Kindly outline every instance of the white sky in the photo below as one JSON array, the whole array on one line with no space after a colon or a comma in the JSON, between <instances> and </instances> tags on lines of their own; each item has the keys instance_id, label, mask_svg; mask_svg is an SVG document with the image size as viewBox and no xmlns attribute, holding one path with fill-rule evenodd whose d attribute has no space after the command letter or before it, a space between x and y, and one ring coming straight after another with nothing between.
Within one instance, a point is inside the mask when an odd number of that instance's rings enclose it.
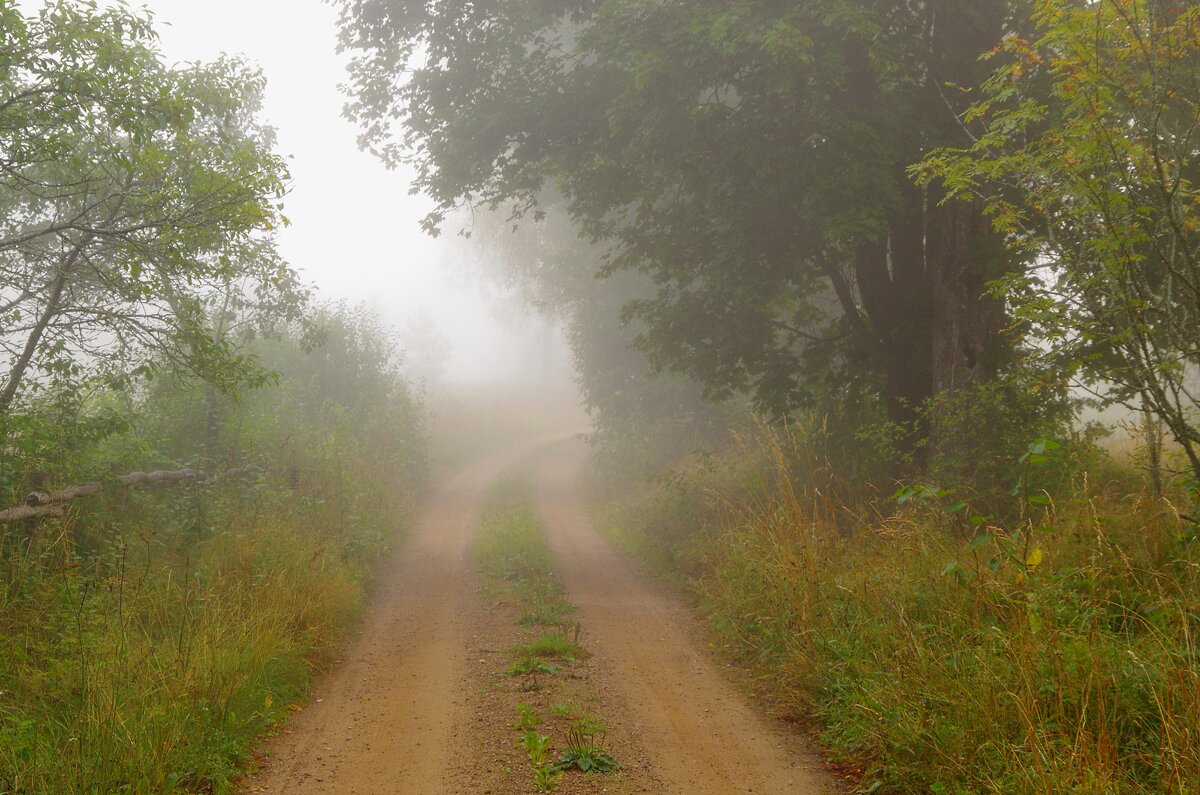
<instances>
[{"instance_id":1,"label":"white sky","mask_svg":"<svg viewBox=\"0 0 1200 795\"><path fill-rule=\"evenodd\" d=\"M284 205L292 225L281 234L281 252L325 298L364 301L396 328L424 307L454 346L445 377L451 381L493 381L515 373L532 374L544 356L521 353L541 350L535 339L539 324L498 323L479 289L452 260L462 255L452 230L435 241L420 230L419 221L432 206L427 198L408 195L411 172L386 170L375 158L357 149L355 127L340 115L344 99L337 86L345 76L344 60L335 53L337 10L318 0L141 0L155 14L164 58L169 62L210 60L222 53L242 55L261 66L267 78L264 115L278 130L280 152L290 156L293 188Z\"/></svg>"}]
</instances>

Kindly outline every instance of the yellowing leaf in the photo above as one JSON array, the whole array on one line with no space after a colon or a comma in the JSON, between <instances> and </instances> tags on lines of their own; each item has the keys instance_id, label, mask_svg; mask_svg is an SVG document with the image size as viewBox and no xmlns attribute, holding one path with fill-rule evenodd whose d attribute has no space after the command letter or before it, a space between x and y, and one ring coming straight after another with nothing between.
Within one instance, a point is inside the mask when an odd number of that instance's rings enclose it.
<instances>
[{"instance_id":1,"label":"yellowing leaf","mask_svg":"<svg viewBox=\"0 0 1200 795\"><path fill-rule=\"evenodd\" d=\"M1025 562L1029 568L1035 568L1042 563L1044 556L1043 551L1039 548L1034 548L1029 554Z\"/></svg>"}]
</instances>

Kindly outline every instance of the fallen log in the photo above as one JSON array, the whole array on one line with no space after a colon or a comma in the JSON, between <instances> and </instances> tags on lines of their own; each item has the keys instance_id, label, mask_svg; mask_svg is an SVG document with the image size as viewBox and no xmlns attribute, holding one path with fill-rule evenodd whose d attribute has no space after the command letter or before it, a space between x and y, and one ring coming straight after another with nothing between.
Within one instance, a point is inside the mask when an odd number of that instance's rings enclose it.
<instances>
[{"instance_id":1,"label":"fallen log","mask_svg":"<svg viewBox=\"0 0 1200 795\"><path fill-rule=\"evenodd\" d=\"M0 512L0 523L5 523L38 517L61 517L65 515L65 509L60 505L29 506L21 505Z\"/></svg>"},{"instance_id":2,"label":"fallen log","mask_svg":"<svg viewBox=\"0 0 1200 795\"><path fill-rule=\"evenodd\" d=\"M50 493L34 491L28 494L23 505L14 506L0 512L0 523L4 523L44 516L60 517L64 514L62 503L121 486L145 488L161 488L204 478L204 473L196 469L187 468L178 470L160 470L148 472L135 471L120 475L109 481L98 481L75 485ZM210 483L238 473L241 469L233 469L208 479L204 483Z\"/></svg>"}]
</instances>

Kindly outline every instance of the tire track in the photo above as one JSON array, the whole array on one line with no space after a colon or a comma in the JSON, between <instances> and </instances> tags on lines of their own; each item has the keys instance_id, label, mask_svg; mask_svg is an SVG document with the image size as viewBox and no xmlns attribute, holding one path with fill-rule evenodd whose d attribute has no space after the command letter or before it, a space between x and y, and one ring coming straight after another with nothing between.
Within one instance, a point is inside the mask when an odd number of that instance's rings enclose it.
<instances>
[{"instance_id":1,"label":"tire track","mask_svg":"<svg viewBox=\"0 0 1200 795\"><path fill-rule=\"evenodd\" d=\"M262 770L242 783L241 792L287 795L325 795L383 793L402 795L458 795L462 790L447 788L454 726L467 722L472 692L468 642L480 606L467 553L484 491L498 474L534 450L572 434L559 434L503 450L448 480L434 492L417 527L396 555L371 603L360 638L342 664L316 687L311 703L290 720L280 735L267 743Z\"/></svg>"},{"instance_id":2,"label":"tire track","mask_svg":"<svg viewBox=\"0 0 1200 795\"><path fill-rule=\"evenodd\" d=\"M536 500L546 523L558 572L579 612L598 665L609 669L642 736L655 739L648 751L653 768L669 788L664 791L681 795L727 795L749 793L817 795L844 791L801 737L782 724L763 717L719 671L708 655L697 649L692 639L700 636L694 615L679 601L651 583L597 533L585 511L578 492L578 480L588 449L576 441L548 449L535 478Z\"/></svg>"}]
</instances>

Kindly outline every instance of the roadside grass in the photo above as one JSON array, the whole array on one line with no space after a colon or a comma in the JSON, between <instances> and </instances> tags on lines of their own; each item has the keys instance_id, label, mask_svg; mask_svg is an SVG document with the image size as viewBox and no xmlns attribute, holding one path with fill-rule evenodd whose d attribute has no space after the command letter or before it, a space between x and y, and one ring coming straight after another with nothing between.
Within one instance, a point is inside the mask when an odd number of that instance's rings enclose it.
<instances>
[{"instance_id":1,"label":"roadside grass","mask_svg":"<svg viewBox=\"0 0 1200 795\"><path fill-rule=\"evenodd\" d=\"M99 528L64 525L0 555L7 568L0 591L0 741L0 793L225 791L242 768L251 742L272 727L305 695L313 670L328 665L360 614L370 565L409 510L406 496L387 497L385 488L345 490L331 472L303 489L324 495L320 505L274 481L255 495L207 493L206 514L217 526L209 537L189 543L179 541L190 507L171 497L138 500L143 504L106 515L103 532L118 534L94 551L85 546ZM345 528L344 516L359 513L356 529Z\"/></svg>"},{"instance_id":2,"label":"roadside grass","mask_svg":"<svg viewBox=\"0 0 1200 795\"><path fill-rule=\"evenodd\" d=\"M55 485L76 482L75 475L168 465L217 442L243 471L218 483L151 492L113 492L71 503L66 518L0 526L0 795L227 793L250 762L253 744L299 706L315 672L330 665L358 622L374 570L412 514L424 464L421 409L396 379L372 359L371 329L346 330L344 315L330 331L331 347L308 352L294 339L261 340L265 363L280 370L280 383L221 406L219 427L210 425L211 396L201 387L160 382L141 407L128 437L110 436L94 449L72 450L78 470L56 475Z\"/></svg>"},{"instance_id":3,"label":"roadside grass","mask_svg":"<svg viewBox=\"0 0 1200 795\"><path fill-rule=\"evenodd\" d=\"M536 791L550 792L558 788L566 771L573 770L589 773L614 773L619 766L602 746L607 728L599 718L585 714L576 703L581 700L572 683L589 653L580 643L581 626L560 582L554 576L545 531L534 510L525 482L517 476L500 481L489 495L474 546L475 559L484 576L484 587L490 594L512 606L518 618L514 630L521 638L506 650L510 664L500 675L521 680L514 686L514 727L518 733L517 744L524 749ZM562 737L561 751L556 753L555 736ZM540 729L552 723L554 729L542 734ZM549 722L538 709L550 712Z\"/></svg>"},{"instance_id":4,"label":"roadside grass","mask_svg":"<svg viewBox=\"0 0 1200 795\"><path fill-rule=\"evenodd\" d=\"M1084 475L1018 509L1025 528L936 499L881 504L852 516L853 505L832 501L827 476L788 451L797 445L770 432L715 467L711 461L647 491L613 515L624 541L691 589L721 642L757 674L766 694L798 717L817 719L824 744L861 772L863 786L874 792L993 793L1196 793L1200 791L1200 541L1166 504L1114 487L1129 480L1098 484Z\"/></svg>"}]
</instances>

